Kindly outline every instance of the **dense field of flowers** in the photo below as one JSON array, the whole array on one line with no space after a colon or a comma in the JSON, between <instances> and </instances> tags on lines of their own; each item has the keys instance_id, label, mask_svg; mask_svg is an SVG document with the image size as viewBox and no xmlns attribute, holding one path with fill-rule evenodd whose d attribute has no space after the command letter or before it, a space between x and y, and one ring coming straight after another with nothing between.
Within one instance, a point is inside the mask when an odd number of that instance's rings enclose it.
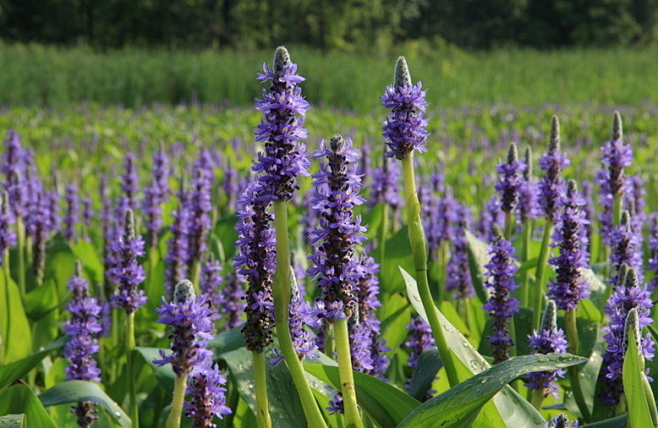
<instances>
[{"instance_id":1,"label":"dense field of flowers","mask_svg":"<svg viewBox=\"0 0 658 428\"><path fill-rule=\"evenodd\" d=\"M237 427L645 427L658 426L654 356L655 312L652 298L658 278L658 214L651 203L658 195L652 166L658 133L653 105L618 110L584 105L527 109L501 105L442 110L426 104L426 91L433 87L413 80L404 57L397 61L391 85L382 89L381 113L361 116L312 109L302 93L305 78L283 47L257 76L264 88L255 110L223 110L208 106L154 107L137 111L88 105L47 110L15 107L0 110L0 129L7 132L0 162L3 186L0 222L0 423L8 426Z\"/></svg>"}]
</instances>

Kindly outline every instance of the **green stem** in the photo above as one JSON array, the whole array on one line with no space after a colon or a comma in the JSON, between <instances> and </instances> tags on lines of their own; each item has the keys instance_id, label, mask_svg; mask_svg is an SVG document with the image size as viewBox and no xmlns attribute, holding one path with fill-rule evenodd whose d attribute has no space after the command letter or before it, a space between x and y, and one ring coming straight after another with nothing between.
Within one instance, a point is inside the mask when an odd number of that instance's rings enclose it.
<instances>
[{"instance_id":1,"label":"green stem","mask_svg":"<svg viewBox=\"0 0 658 428\"><path fill-rule=\"evenodd\" d=\"M612 216L613 226L617 226L621 224L622 204L622 198L620 194L615 194L613 200L613 209Z\"/></svg>"},{"instance_id":2,"label":"green stem","mask_svg":"<svg viewBox=\"0 0 658 428\"><path fill-rule=\"evenodd\" d=\"M334 326L338 359L339 372L341 385L341 391L343 399L344 411L346 428L363 428L363 423L360 417L357 405L356 392L354 383L348 331L347 318L336 320Z\"/></svg>"},{"instance_id":3,"label":"green stem","mask_svg":"<svg viewBox=\"0 0 658 428\"><path fill-rule=\"evenodd\" d=\"M433 302L427 275L427 245L420 215L421 209L417 195L413 165L413 152L410 152L402 161L407 211L407 218L409 238L414 260L417 285L421 300L439 352L445 367L450 386L453 387L459 383L457 372L442 328L439 321L438 312Z\"/></svg>"},{"instance_id":4,"label":"green stem","mask_svg":"<svg viewBox=\"0 0 658 428\"><path fill-rule=\"evenodd\" d=\"M233 427L233 422L240 397L240 395L236 388L234 384L231 384L228 389L227 402L227 406L233 411L229 414L225 415L220 426L222 428L228 428Z\"/></svg>"},{"instance_id":5,"label":"green stem","mask_svg":"<svg viewBox=\"0 0 658 428\"><path fill-rule=\"evenodd\" d=\"M266 362L265 357L263 352L253 352L252 351L255 377L257 418L258 428L271 428L272 424L269 412L269 405L267 389Z\"/></svg>"},{"instance_id":6,"label":"green stem","mask_svg":"<svg viewBox=\"0 0 658 428\"><path fill-rule=\"evenodd\" d=\"M200 294L201 294L201 292L198 283L199 278L200 274L200 260L196 259L193 263L191 272L190 273L190 279L195 289L195 293Z\"/></svg>"},{"instance_id":7,"label":"green stem","mask_svg":"<svg viewBox=\"0 0 658 428\"><path fill-rule=\"evenodd\" d=\"M437 292L435 301L440 302L444 300L447 300L447 296L445 288L447 280L447 267L449 256L449 249L446 241L444 239L441 243L438 249L438 262L439 276L440 282L437 287Z\"/></svg>"},{"instance_id":8,"label":"green stem","mask_svg":"<svg viewBox=\"0 0 658 428\"><path fill-rule=\"evenodd\" d=\"M388 220L389 212L389 205L385 202L382 206L382 220L380 229L379 240L379 247L380 255L379 262L381 266L385 261L385 245L388 233L389 223L389 218Z\"/></svg>"},{"instance_id":9,"label":"green stem","mask_svg":"<svg viewBox=\"0 0 658 428\"><path fill-rule=\"evenodd\" d=\"M511 237L513 225L513 217L511 211L507 211L506 213L505 211L504 232L504 238L509 241L511 241Z\"/></svg>"},{"instance_id":10,"label":"green stem","mask_svg":"<svg viewBox=\"0 0 658 428\"><path fill-rule=\"evenodd\" d=\"M540 388L536 390L533 390L532 393L531 404L539 411L541 411L542 405L543 404L545 388Z\"/></svg>"},{"instance_id":11,"label":"green stem","mask_svg":"<svg viewBox=\"0 0 658 428\"><path fill-rule=\"evenodd\" d=\"M186 372L181 376L176 376L173 395L171 410L167 419L165 427L168 428L179 428L181 423L183 407L187 383L188 374ZM133 420L133 428L135 424Z\"/></svg>"},{"instance_id":12,"label":"green stem","mask_svg":"<svg viewBox=\"0 0 658 428\"><path fill-rule=\"evenodd\" d=\"M334 329L332 323L326 323L325 339L324 344L324 353L332 359L335 350L334 341Z\"/></svg>"},{"instance_id":13,"label":"green stem","mask_svg":"<svg viewBox=\"0 0 658 428\"><path fill-rule=\"evenodd\" d=\"M590 422L591 416L589 409L586 402L580 381L579 371L576 366L571 366L568 370L574 398L583 418L586 423ZM568 352L577 355L578 351L578 345L579 341L577 329L577 310L575 309L565 310L565 321L566 333L568 344Z\"/></svg>"},{"instance_id":14,"label":"green stem","mask_svg":"<svg viewBox=\"0 0 658 428\"><path fill-rule=\"evenodd\" d=\"M524 263L528 261L530 257L530 250L532 234L533 224L532 220L526 220L523 225L523 233L521 243L520 262ZM530 303L530 291L528 270L525 270L521 275L519 282L520 284L519 297L520 295L521 306L528 307Z\"/></svg>"},{"instance_id":15,"label":"green stem","mask_svg":"<svg viewBox=\"0 0 658 428\"><path fill-rule=\"evenodd\" d=\"M303 367L296 353L289 328L289 305L291 298L291 270L288 237L287 207L285 202L274 201L274 219L276 238L276 269L273 280L273 294L275 309L276 328L279 341L279 346L294 382L302 404L308 425L314 428L327 428L326 424L307 381Z\"/></svg>"},{"instance_id":16,"label":"green stem","mask_svg":"<svg viewBox=\"0 0 658 428\"><path fill-rule=\"evenodd\" d=\"M550 219L546 219L541 247L536 270L536 278L534 290L533 322L532 326L539 331L540 327L541 319L543 313L544 295L544 284L545 270L548 265L548 259L550 252L550 241L553 233L554 225Z\"/></svg>"},{"instance_id":17,"label":"green stem","mask_svg":"<svg viewBox=\"0 0 658 428\"><path fill-rule=\"evenodd\" d=\"M135 325L134 321L135 313L131 313L126 315L126 320L125 324L126 330L126 346L127 364L128 384L130 400L130 411L132 422L132 428L139 428L139 415L136 397L134 365L133 355L135 347L135 338L134 329ZM172 406L172 413L174 410Z\"/></svg>"},{"instance_id":18,"label":"green stem","mask_svg":"<svg viewBox=\"0 0 658 428\"><path fill-rule=\"evenodd\" d=\"M18 251L18 283L22 296L26 296L26 284L25 277L26 273L25 266L25 238L26 240L25 232L25 228L21 217L17 217L16 222L17 237Z\"/></svg>"}]
</instances>

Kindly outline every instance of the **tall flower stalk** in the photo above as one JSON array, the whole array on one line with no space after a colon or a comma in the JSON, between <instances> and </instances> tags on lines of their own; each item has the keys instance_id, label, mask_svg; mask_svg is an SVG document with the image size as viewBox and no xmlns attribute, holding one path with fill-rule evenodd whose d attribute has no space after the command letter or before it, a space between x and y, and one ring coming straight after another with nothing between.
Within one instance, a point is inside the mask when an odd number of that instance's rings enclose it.
<instances>
[{"instance_id":1,"label":"tall flower stalk","mask_svg":"<svg viewBox=\"0 0 658 428\"><path fill-rule=\"evenodd\" d=\"M448 379L451 387L459 383L456 368L452 359L446 339L440 324L438 314L430 291L427 273L427 243L420 214L421 208L417 193L413 161L414 151L424 152L427 136L427 121L424 116L427 103L425 99L426 92L422 90L422 83L413 85L405 57L400 57L397 61L395 69L394 84L387 87L381 103L392 110L390 116L384 121L383 131L388 149L385 156L401 159L404 182L409 239L414 259L416 279L421 299L441 357L445 365Z\"/></svg>"},{"instance_id":2,"label":"tall flower stalk","mask_svg":"<svg viewBox=\"0 0 658 428\"><path fill-rule=\"evenodd\" d=\"M504 236L507 240L511 239L513 224L513 212L519 201L519 194L524 185L524 178L523 173L526 168L525 163L518 160L518 152L516 144L513 141L509 146L508 154L506 163L502 162L497 166L497 171L500 175L499 179L495 186L496 190L501 193L501 209L505 215Z\"/></svg>"},{"instance_id":3,"label":"tall flower stalk","mask_svg":"<svg viewBox=\"0 0 658 428\"><path fill-rule=\"evenodd\" d=\"M323 140L320 149L313 157L324 158L320 165L320 171L313 175L315 190L313 201L315 209L320 210L320 227L312 233L312 241L315 246L315 253L308 257L314 265L308 271L309 275L317 279L318 285L322 291L322 297L318 304L320 318L333 325L339 367L346 427L363 427L357 407L348 321L358 308L356 295L360 289L358 281L361 276L361 266L354 253L355 247L366 239L363 233L365 229L360 222L360 217L354 217L353 208L365 202L359 195L361 185L359 177L356 173L357 154L352 148L351 141L343 139L341 135L334 135L328 144Z\"/></svg>"},{"instance_id":4,"label":"tall flower stalk","mask_svg":"<svg viewBox=\"0 0 658 428\"><path fill-rule=\"evenodd\" d=\"M532 167L533 163L532 150L530 146L525 149L524 160L526 167L523 173L523 184L519 191L519 202L517 206L517 211L522 227L522 235L520 249L520 262L523 263L529 260L530 256L530 250L534 225L534 220L539 216L538 193L537 183L533 180ZM519 294L522 307L530 307L530 291L528 270L526 270L520 276L519 284L520 290Z\"/></svg>"},{"instance_id":5,"label":"tall flower stalk","mask_svg":"<svg viewBox=\"0 0 658 428\"><path fill-rule=\"evenodd\" d=\"M533 300L533 327L539 330L543 310L544 296L544 285L545 271L550 253L550 241L554 231L555 224L557 224L562 195L565 191L565 183L560 172L571 163L563 154L560 147L560 128L557 116L552 116L551 129L548 149L539 160L540 169L545 172L539 183L540 193L539 202L545 218L543 236L536 271L536 277Z\"/></svg>"},{"instance_id":6,"label":"tall flower stalk","mask_svg":"<svg viewBox=\"0 0 658 428\"><path fill-rule=\"evenodd\" d=\"M264 152L259 152L257 161L252 168L254 172L259 173L258 181L260 189L258 198L273 204L276 239L276 268L273 280L273 291L276 326L280 348L299 394L307 421L310 426L321 428L327 426L316 403L294 346L289 326L289 306L292 298L290 251L288 237L287 203L299 187L295 182L298 175L306 176L309 164L306 154L305 146L300 141L307 137L308 132L303 126L309 103L301 96L301 88L297 85L306 79L297 74L297 65L291 61L288 51L282 46L276 49L272 69L264 64L262 73L257 76L260 82L271 81L270 89L263 89L263 98L258 100L257 109L264 113L264 118L255 130L256 142L264 142Z\"/></svg>"}]
</instances>

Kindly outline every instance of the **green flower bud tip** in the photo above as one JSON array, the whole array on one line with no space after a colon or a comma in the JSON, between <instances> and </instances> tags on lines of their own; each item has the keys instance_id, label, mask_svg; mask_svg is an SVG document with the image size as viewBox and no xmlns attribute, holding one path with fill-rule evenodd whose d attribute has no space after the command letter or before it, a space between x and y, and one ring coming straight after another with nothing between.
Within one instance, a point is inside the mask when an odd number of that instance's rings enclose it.
<instances>
[{"instance_id":1,"label":"green flower bud tip","mask_svg":"<svg viewBox=\"0 0 658 428\"><path fill-rule=\"evenodd\" d=\"M174 304L186 302L190 302L195 299L196 296L192 282L186 279L184 279L177 283L174 293L173 302Z\"/></svg>"},{"instance_id":2,"label":"green flower bud tip","mask_svg":"<svg viewBox=\"0 0 658 428\"><path fill-rule=\"evenodd\" d=\"M553 114L551 122L551 128L549 146L549 151L558 150L560 149L560 126L558 117Z\"/></svg>"},{"instance_id":3,"label":"green flower bud tip","mask_svg":"<svg viewBox=\"0 0 658 428\"><path fill-rule=\"evenodd\" d=\"M284 68L292 63L289 53L284 46L278 46L275 52L273 63L273 70L277 75L282 76L284 71Z\"/></svg>"},{"instance_id":4,"label":"green flower bud tip","mask_svg":"<svg viewBox=\"0 0 658 428\"><path fill-rule=\"evenodd\" d=\"M400 56L396 62L394 80L394 84L395 88L398 88L406 86L411 86L412 84L410 73L406 60L403 56Z\"/></svg>"},{"instance_id":5,"label":"green flower bud tip","mask_svg":"<svg viewBox=\"0 0 658 428\"><path fill-rule=\"evenodd\" d=\"M615 110L613 118L613 123L612 140L621 140L623 137L623 128L621 116L619 112Z\"/></svg>"}]
</instances>

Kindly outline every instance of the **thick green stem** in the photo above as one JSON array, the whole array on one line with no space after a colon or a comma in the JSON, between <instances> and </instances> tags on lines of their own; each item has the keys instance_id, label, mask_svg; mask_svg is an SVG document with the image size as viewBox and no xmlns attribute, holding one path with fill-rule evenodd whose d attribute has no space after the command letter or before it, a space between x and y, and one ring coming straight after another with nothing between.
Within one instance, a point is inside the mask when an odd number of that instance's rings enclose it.
<instances>
[{"instance_id":1,"label":"thick green stem","mask_svg":"<svg viewBox=\"0 0 658 428\"><path fill-rule=\"evenodd\" d=\"M292 377L299 395L309 427L326 428L327 426L314 398L310 387L307 381L303 367L296 353L289 328L289 305L291 298L291 270L288 237L287 207L285 202L274 201L274 218L276 237L276 269L273 280L273 295L275 307L276 328L279 342L279 346Z\"/></svg>"},{"instance_id":2,"label":"thick green stem","mask_svg":"<svg viewBox=\"0 0 658 428\"><path fill-rule=\"evenodd\" d=\"M617 226L621 224L622 208L622 195L618 194L615 194L613 200L613 207L612 218L613 226Z\"/></svg>"},{"instance_id":3,"label":"thick green stem","mask_svg":"<svg viewBox=\"0 0 658 428\"><path fill-rule=\"evenodd\" d=\"M574 398L584 420L587 423L591 421L591 415L585 399L580 380L579 371L576 366L568 367L568 372L570 379ZM565 319L566 335L568 343L568 352L577 356L579 342L577 328L577 310L575 309L565 310Z\"/></svg>"},{"instance_id":4,"label":"thick green stem","mask_svg":"<svg viewBox=\"0 0 658 428\"><path fill-rule=\"evenodd\" d=\"M171 410L166 422L166 428L179 428L181 423L183 407L187 383L188 374L186 372L181 376L177 376L175 382L172 403ZM133 428L135 425L133 421Z\"/></svg>"},{"instance_id":5,"label":"thick green stem","mask_svg":"<svg viewBox=\"0 0 658 428\"><path fill-rule=\"evenodd\" d=\"M190 279L195 289L195 293L200 294L201 294L198 282L200 274L200 267L201 263L200 260L195 260L193 263L191 272L190 273Z\"/></svg>"},{"instance_id":6,"label":"thick green stem","mask_svg":"<svg viewBox=\"0 0 658 428\"><path fill-rule=\"evenodd\" d=\"M509 211L505 212L504 234L504 238L509 241L511 241L512 230L514 222L513 221L513 217L511 211Z\"/></svg>"},{"instance_id":7,"label":"thick green stem","mask_svg":"<svg viewBox=\"0 0 658 428\"><path fill-rule=\"evenodd\" d=\"M533 327L539 331L540 327L541 319L543 313L544 295L544 284L545 270L548 265L548 260L550 252L550 241L553 233L554 225L550 219L546 219L541 247L536 270L536 278L534 290L533 323Z\"/></svg>"},{"instance_id":8,"label":"thick green stem","mask_svg":"<svg viewBox=\"0 0 658 428\"><path fill-rule=\"evenodd\" d=\"M333 324L327 322L325 332L324 349L324 353L328 356L332 358L335 350L334 341L334 331Z\"/></svg>"},{"instance_id":9,"label":"thick green stem","mask_svg":"<svg viewBox=\"0 0 658 428\"><path fill-rule=\"evenodd\" d=\"M545 397L544 396L545 388L540 388L536 390L533 390L532 393L531 404L539 411L541 411L543 401Z\"/></svg>"},{"instance_id":10,"label":"thick green stem","mask_svg":"<svg viewBox=\"0 0 658 428\"><path fill-rule=\"evenodd\" d=\"M440 282L437 287L436 301L440 302L448 299L446 292L446 286L448 273L447 268L449 256L449 250L447 241L443 240L437 250L438 252L438 262L439 276Z\"/></svg>"},{"instance_id":11,"label":"thick green stem","mask_svg":"<svg viewBox=\"0 0 658 428\"><path fill-rule=\"evenodd\" d=\"M267 389L266 366L266 360L263 352L252 352L255 377L256 398L257 418L258 428L271 428L272 424L269 412L269 406Z\"/></svg>"},{"instance_id":12,"label":"thick green stem","mask_svg":"<svg viewBox=\"0 0 658 428\"><path fill-rule=\"evenodd\" d=\"M18 283L22 296L25 296L27 291L25 277L26 273L25 264L26 238L25 228L21 217L17 217L16 221L16 225L18 250Z\"/></svg>"},{"instance_id":13,"label":"thick green stem","mask_svg":"<svg viewBox=\"0 0 658 428\"><path fill-rule=\"evenodd\" d=\"M532 220L526 220L523 225L523 231L520 254L520 262L523 263L529 261L533 224ZM530 291L528 269L521 273L519 282L520 286L519 294L520 298L521 306L528 307L530 303Z\"/></svg>"},{"instance_id":14,"label":"thick green stem","mask_svg":"<svg viewBox=\"0 0 658 428\"><path fill-rule=\"evenodd\" d=\"M433 301L429 285L427 273L427 245L420 215L421 209L419 201L417 197L412 152L410 152L402 161L407 211L407 218L409 238L414 260L417 285L421 300L439 352L445 367L450 386L453 387L459 383L457 372L442 328L439 321L438 312Z\"/></svg>"},{"instance_id":15,"label":"thick green stem","mask_svg":"<svg viewBox=\"0 0 658 428\"><path fill-rule=\"evenodd\" d=\"M343 401L346 428L363 428L363 423L360 417L357 405L356 392L354 383L348 331L347 318L337 320L334 324L334 328L338 358L339 371Z\"/></svg>"},{"instance_id":16,"label":"thick green stem","mask_svg":"<svg viewBox=\"0 0 658 428\"><path fill-rule=\"evenodd\" d=\"M134 319L135 313L131 313L126 315L126 320L125 324L126 330L126 345L127 365L128 385L130 400L130 413L132 421L132 428L139 428L139 415L136 397L135 379L133 353L135 348Z\"/></svg>"}]
</instances>

